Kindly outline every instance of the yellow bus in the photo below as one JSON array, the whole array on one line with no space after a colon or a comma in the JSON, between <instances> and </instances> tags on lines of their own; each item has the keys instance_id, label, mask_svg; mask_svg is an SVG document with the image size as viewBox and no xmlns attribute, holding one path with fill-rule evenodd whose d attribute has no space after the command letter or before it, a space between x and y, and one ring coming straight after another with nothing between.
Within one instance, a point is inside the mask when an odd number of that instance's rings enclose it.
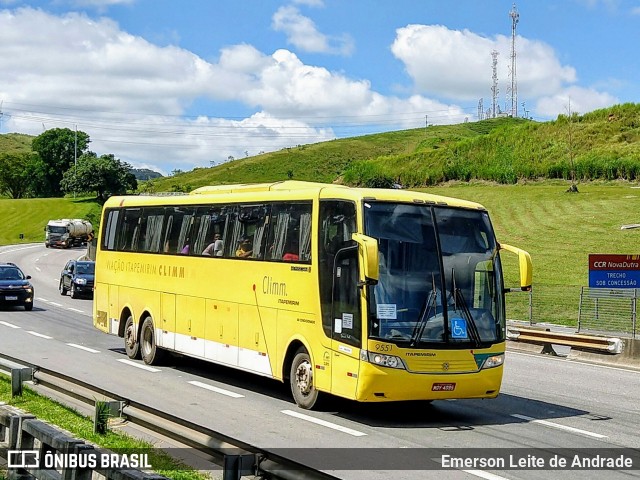
<instances>
[{"instance_id":1,"label":"yellow bus","mask_svg":"<svg viewBox=\"0 0 640 480\"><path fill-rule=\"evenodd\" d=\"M507 249L519 256L520 290L531 288L532 268L528 252L497 242L486 208L467 201L404 190L351 188L344 186L295 181L203 187L179 196L122 196L110 198L104 206L97 250L93 318L95 328L122 337L128 357L154 365L169 351L289 382L295 402L304 409L312 408L327 393L363 402L497 397L500 389L505 351L505 292L500 252Z\"/></svg>"}]
</instances>

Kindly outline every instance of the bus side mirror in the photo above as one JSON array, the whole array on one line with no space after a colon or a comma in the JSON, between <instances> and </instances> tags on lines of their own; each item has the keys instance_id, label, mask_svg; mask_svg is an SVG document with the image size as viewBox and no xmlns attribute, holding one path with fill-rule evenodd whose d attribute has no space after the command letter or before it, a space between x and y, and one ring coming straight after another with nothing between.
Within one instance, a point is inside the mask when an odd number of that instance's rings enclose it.
<instances>
[{"instance_id":1,"label":"bus side mirror","mask_svg":"<svg viewBox=\"0 0 640 480\"><path fill-rule=\"evenodd\" d=\"M378 245L377 240L371 237L357 233L353 233L352 238L358 245L358 249L365 280L369 284L377 284L379 277L379 268Z\"/></svg>"},{"instance_id":2,"label":"bus side mirror","mask_svg":"<svg viewBox=\"0 0 640 480\"><path fill-rule=\"evenodd\" d=\"M532 261L529 253L519 248L506 244L500 244L500 249L508 251L517 255L518 259L520 275L520 290L527 291L531 290L532 284Z\"/></svg>"}]
</instances>

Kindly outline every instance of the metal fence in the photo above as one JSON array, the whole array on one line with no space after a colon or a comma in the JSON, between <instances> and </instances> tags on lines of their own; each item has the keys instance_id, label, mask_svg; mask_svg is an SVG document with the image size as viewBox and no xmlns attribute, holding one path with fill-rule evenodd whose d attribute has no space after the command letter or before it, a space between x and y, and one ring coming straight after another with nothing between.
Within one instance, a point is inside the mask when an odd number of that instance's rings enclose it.
<instances>
[{"instance_id":1,"label":"metal fence","mask_svg":"<svg viewBox=\"0 0 640 480\"><path fill-rule=\"evenodd\" d=\"M577 332L589 332L612 333L633 338L640 335L640 327L637 321L637 307L640 294L639 289L603 289L569 285L537 285L529 292L507 294L507 315L510 320L523 321L533 324L543 323L561 325L575 328Z\"/></svg>"},{"instance_id":2,"label":"metal fence","mask_svg":"<svg viewBox=\"0 0 640 480\"><path fill-rule=\"evenodd\" d=\"M580 307L578 317L578 330L603 330L628 335L634 338L638 332L636 315L638 298L638 289L607 289L582 287L580 298Z\"/></svg>"}]
</instances>

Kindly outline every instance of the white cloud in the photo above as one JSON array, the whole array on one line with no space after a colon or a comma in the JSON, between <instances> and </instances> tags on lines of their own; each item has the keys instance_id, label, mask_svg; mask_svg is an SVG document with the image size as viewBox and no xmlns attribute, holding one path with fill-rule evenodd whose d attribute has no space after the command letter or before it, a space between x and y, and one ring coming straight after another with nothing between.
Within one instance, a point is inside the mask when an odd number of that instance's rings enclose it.
<instances>
[{"instance_id":1,"label":"white cloud","mask_svg":"<svg viewBox=\"0 0 640 480\"><path fill-rule=\"evenodd\" d=\"M302 51L318 53L327 53L345 55L351 54L354 48L353 43L349 36L345 35L338 37L331 37L319 32L314 22L309 18L301 14L297 8L292 6L282 6L274 14L272 18L272 28L277 31L283 31L287 36L287 41Z\"/></svg>"},{"instance_id":2,"label":"white cloud","mask_svg":"<svg viewBox=\"0 0 640 480\"><path fill-rule=\"evenodd\" d=\"M612 105L620 103L618 99L608 93L600 92L594 89L575 86L571 86L558 92L551 96L542 97L537 100L535 109L538 114L551 117L561 114L575 113L582 114Z\"/></svg>"},{"instance_id":3,"label":"white cloud","mask_svg":"<svg viewBox=\"0 0 640 480\"><path fill-rule=\"evenodd\" d=\"M466 30L459 31L438 25L411 25L397 30L397 35L391 50L397 58L404 62L407 72L414 82L416 90L423 93L456 100L472 100L489 96L492 82L492 61L491 52L495 50L499 53L497 68L499 89L504 96L511 81L510 72L511 38L500 35L490 39ZM575 81L575 69L561 65L552 48L542 42L532 41L522 37L517 37L516 42L517 61L516 66L518 92L525 96L534 97L553 94L567 84Z\"/></svg>"},{"instance_id":4,"label":"white cloud","mask_svg":"<svg viewBox=\"0 0 640 480\"><path fill-rule=\"evenodd\" d=\"M0 97L3 101L3 130L37 134L48 128L77 128L90 134L92 150L99 154L110 153L136 166L150 166L166 174L176 168L185 170L222 161L229 156L242 157L247 150L250 154L335 138L336 134L329 126L333 117L346 116L354 121L358 115L365 115L361 123L392 122L400 128L421 126L424 109L460 114L459 109L417 96L407 99L385 97L373 91L368 81L354 80L321 67L306 65L292 52L280 50L268 55L245 43L222 49L218 63L210 63L188 51L174 46L161 47L123 31L113 22L105 18L94 19L82 14L53 15L40 10L24 8L13 11L0 11L0 28L4 41L0 43L0 69L5 72L0 88ZM202 98L214 101L239 101L259 112L243 120L230 120L212 117L183 118L185 111L192 102Z\"/></svg>"}]
</instances>

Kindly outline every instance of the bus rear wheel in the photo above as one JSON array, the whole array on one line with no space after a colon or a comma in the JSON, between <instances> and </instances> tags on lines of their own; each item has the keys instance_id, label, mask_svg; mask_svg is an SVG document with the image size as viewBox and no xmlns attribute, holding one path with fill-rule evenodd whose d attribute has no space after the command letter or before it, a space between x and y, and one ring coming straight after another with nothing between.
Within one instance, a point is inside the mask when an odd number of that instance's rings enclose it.
<instances>
[{"instance_id":1,"label":"bus rear wheel","mask_svg":"<svg viewBox=\"0 0 640 480\"><path fill-rule=\"evenodd\" d=\"M320 393L315 387L314 383L313 368L309 354L305 348L300 348L295 355L291 366L290 375L290 383L292 394L297 405L304 409L312 409L318 401Z\"/></svg>"},{"instance_id":2,"label":"bus rear wheel","mask_svg":"<svg viewBox=\"0 0 640 480\"><path fill-rule=\"evenodd\" d=\"M157 365L162 359L164 351L157 346L155 336L155 330L152 318L148 316L144 321L142 326L140 338L140 345L142 358L145 363L149 365Z\"/></svg>"},{"instance_id":3,"label":"bus rear wheel","mask_svg":"<svg viewBox=\"0 0 640 480\"><path fill-rule=\"evenodd\" d=\"M135 325L132 316L129 316L126 321L125 325L124 334L125 351L130 359L136 359L140 358L140 347L138 342L136 338Z\"/></svg>"}]
</instances>

